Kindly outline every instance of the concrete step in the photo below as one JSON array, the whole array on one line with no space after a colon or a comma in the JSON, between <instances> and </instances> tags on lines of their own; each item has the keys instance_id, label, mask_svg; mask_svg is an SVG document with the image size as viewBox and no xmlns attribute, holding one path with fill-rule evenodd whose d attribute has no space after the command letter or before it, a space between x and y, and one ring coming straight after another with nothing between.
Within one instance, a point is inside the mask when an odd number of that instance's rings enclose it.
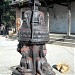
<instances>
[{"instance_id":1,"label":"concrete step","mask_svg":"<svg viewBox=\"0 0 75 75\"><path fill-rule=\"evenodd\" d=\"M17 40L18 38L17 39L17 34L13 34L12 36L9 36L9 39Z\"/></svg>"},{"instance_id":2,"label":"concrete step","mask_svg":"<svg viewBox=\"0 0 75 75\"><path fill-rule=\"evenodd\" d=\"M49 36L50 38L48 43L57 45L68 46L75 47L75 35L68 36L65 34L49 34Z\"/></svg>"},{"instance_id":3,"label":"concrete step","mask_svg":"<svg viewBox=\"0 0 75 75\"><path fill-rule=\"evenodd\" d=\"M68 42L75 43L75 39L71 39L61 38L52 38L51 36L50 41L59 41Z\"/></svg>"},{"instance_id":4,"label":"concrete step","mask_svg":"<svg viewBox=\"0 0 75 75\"><path fill-rule=\"evenodd\" d=\"M65 34L54 34L50 33L49 36L55 38L62 38L67 35Z\"/></svg>"},{"instance_id":5,"label":"concrete step","mask_svg":"<svg viewBox=\"0 0 75 75\"><path fill-rule=\"evenodd\" d=\"M48 44L60 45L63 46L74 47L75 47L75 43L67 42L55 41L49 41Z\"/></svg>"},{"instance_id":6,"label":"concrete step","mask_svg":"<svg viewBox=\"0 0 75 75\"><path fill-rule=\"evenodd\" d=\"M60 45L64 46L75 47L75 40L73 39L65 39L59 38L61 39L57 38L50 38L49 42L47 43L51 44Z\"/></svg>"},{"instance_id":7,"label":"concrete step","mask_svg":"<svg viewBox=\"0 0 75 75\"><path fill-rule=\"evenodd\" d=\"M70 36L67 36L67 34L54 34L50 33L49 36L55 38L66 38L64 37L71 39L75 39L75 35L71 34Z\"/></svg>"}]
</instances>

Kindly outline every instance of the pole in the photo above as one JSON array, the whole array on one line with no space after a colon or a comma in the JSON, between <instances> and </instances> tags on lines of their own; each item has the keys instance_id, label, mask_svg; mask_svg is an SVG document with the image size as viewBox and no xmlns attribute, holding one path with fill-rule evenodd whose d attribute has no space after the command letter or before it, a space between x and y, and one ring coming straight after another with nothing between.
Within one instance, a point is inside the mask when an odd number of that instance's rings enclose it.
<instances>
[{"instance_id":1,"label":"pole","mask_svg":"<svg viewBox=\"0 0 75 75\"><path fill-rule=\"evenodd\" d=\"M68 29L67 36L70 36L71 32L71 2L70 4L69 0L68 1Z\"/></svg>"},{"instance_id":2,"label":"pole","mask_svg":"<svg viewBox=\"0 0 75 75\"><path fill-rule=\"evenodd\" d=\"M50 21L49 23L50 17L49 19L50 15L48 11L47 13L48 19L47 23L48 21L48 30L49 32L49 27Z\"/></svg>"},{"instance_id":3,"label":"pole","mask_svg":"<svg viewBox=\"0 0 75 75\"><path fill-rule=\"evenodd\" d=\"M68 30L67 35L70 36L71 32L71 10L68 10Z\"/></svg>"}]
</instances>

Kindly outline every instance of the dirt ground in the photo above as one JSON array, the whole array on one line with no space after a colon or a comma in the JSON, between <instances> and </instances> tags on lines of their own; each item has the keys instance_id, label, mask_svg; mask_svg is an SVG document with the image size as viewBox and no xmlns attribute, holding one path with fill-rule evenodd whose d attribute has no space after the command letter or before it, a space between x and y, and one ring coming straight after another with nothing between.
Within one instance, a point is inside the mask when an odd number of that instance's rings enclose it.
<instances>
[{"instance_id":1,"label":"dirt ground","mask_svg":"<svg viewBox=\"0 0 75 75\"><path fill-rule=\"evenodd\" d=\"M65 73L61 73L58 71L54 69L53 70L55 71L56 75L75 75L75 69L74 71L75 67L74 61L75 59L75 47L63 46L50 44L46 44L47 52L47 57L46 55L47 59L48 62L51 66L56 65L60 63L64 63L68 65L69 66L69 70ZM0 36L0 75L11 75L13 67L17 66L17 64L18 66L20 62L21 56L17 51L17 49L16 51L17 47L18 41L13 39L5 38L4 36Z\"/></svg>"}]
</instances>

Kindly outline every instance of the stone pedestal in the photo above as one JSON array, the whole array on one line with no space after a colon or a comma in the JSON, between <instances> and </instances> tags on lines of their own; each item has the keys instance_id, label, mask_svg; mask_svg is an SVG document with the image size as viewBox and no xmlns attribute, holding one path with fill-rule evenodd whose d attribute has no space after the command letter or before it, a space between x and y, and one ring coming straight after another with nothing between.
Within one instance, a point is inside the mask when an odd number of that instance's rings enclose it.
<instances>
[{"instance_id":1,"label":"stone pedestal","mask_svg":"<svg viewBox=\"0 0 75 75\"><path fill-rule=\"evenodd\" d=\"M46 58L45 58L47 50L46 51L45 45L30 45L26 46L24 45L19 52L21 53L22 57L20 63L20 64L12 73L12 75L55 75L55 74L52 69L51 67L47 62Z\"/></svg>"}]
</instances>

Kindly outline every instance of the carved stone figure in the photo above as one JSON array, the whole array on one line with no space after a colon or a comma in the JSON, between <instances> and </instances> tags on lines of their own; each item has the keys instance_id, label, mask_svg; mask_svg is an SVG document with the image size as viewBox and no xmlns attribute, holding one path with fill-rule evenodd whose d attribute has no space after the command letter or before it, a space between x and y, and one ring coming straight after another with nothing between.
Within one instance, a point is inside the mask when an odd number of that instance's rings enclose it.
<instances>
[{"instance_id":1,"label":"carved stone figure","mask_svg":"<svg viewBox=\"0 0 75 75\"><path fill-rule=\"evenodd\" d=\"M20 66L15 69L15 71L13 71L12 75L55 75L55 74L52 70L52 69L48 63L47 62L46 58L45 58L47 50L46 49L45 44L48 42L49 38L47 26L45 23L44 18L44 13L38 10L38 4L40 4L36 2L39 2L35 0L34 3L34 7L35 7L33 11L33 9L31 10L25 11L25 13L23 23L19 31L18 36L18 40L19 42L18 47L17 49L20 54L21 52L22 57L20 62Z\"/></svg>"}]
</instances>

